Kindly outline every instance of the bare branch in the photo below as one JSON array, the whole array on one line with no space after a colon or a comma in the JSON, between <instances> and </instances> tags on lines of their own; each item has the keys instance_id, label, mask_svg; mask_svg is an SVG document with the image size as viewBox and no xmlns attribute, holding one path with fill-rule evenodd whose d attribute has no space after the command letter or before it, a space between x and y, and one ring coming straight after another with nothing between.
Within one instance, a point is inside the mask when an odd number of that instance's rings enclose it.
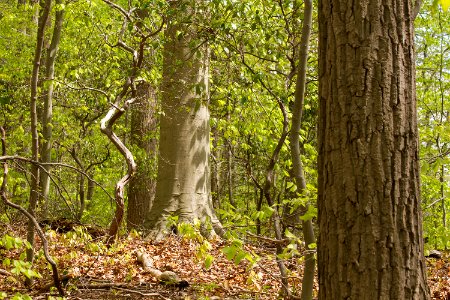
<instances>
[{"instance_id":1,"label":"bare branch","mask_svg":"<svg viewBox=\"0 0 450 300\"><path fill-rule=\"evenodd\" d=\"M128 12L123 8L117 4L109 0L103 0L104 2L121 13L127 20L131 22L132 20L130 14L130 12Z\"/></svg>"},{"instance_id":2,"label":"bare branch","mask_svg":"<svg viewBox=\"0 0 450 300\"><path fill-rule=\"evenodd\" d=\"M21 161L36 165L40 168L43 169L44 166L56 166L68 168L73 170L83 175L87 178L92 181L98 186L107 194L109 198L113 199L113 198L105 189L105 188L93 179L85 172L71 165L66 164L62 163L44 163L40 162L27 158L15 155L14 156L2 155L4 156L0 156L0 162L3 161Z\"/></svg>"}]
</instances>

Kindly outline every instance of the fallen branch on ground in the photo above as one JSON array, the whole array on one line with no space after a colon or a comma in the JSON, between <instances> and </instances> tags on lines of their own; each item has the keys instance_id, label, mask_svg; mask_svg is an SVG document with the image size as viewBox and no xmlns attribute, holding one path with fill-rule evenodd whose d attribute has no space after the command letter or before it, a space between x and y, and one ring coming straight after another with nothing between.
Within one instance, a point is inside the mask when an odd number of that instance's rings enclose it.
<instances>
[{"instance_id":1,"label":"fallen branch on ground","mask_svg":"<svg viewBox=\"0 0 450 300\"><path fill-rule=\"evenodd\" d=\"M189 286L188 282L184 280L181 280L177 274L171 271L166 271L162 272L154 267L153 263L153 259L147 254L143 252L137 251L136 253L137 257L137 261L143 266L144 271L149 273L161 282L161 283L182 288Z\"/></svg>"},{"instance_id":2,"label":"fallen branch on ground","mask_svg":"<svg viewBox=\"0 0 450 300\"><path fill-rule=\"evenodd\" d=\"M9 272L5 270L1 269L0 270L0 275L8 276L12 276L13 275Z\"/></svg>"}]
</instances>

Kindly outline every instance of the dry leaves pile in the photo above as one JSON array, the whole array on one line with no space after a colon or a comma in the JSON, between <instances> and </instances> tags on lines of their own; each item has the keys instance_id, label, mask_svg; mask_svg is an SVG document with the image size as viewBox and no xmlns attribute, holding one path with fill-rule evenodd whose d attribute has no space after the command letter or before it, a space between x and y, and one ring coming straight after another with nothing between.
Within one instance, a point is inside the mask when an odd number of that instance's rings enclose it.
<instances>
[{"instance_id":1,"label":"dry leaves pile","mask_svg":"<svg viewBox=\"0 0 450 300\"><path fill-rule=\"evenodd\" d=\"M280 288L279 272L275 262L274 249L269 245L245 245L243 249L258 260L252 264L245 260L236 265L224 256L222 249L229 244L223 241L211 241L211 248L208 252L214 259L210 267L205 268L205 260L199 252L200 243L196 240L172 236L159 243L144 241L138 237L130 237L119 240L112 248L108 249L101 243L86 239L75 234L57 234L53 232L50 236L51 254L55 258L62 273L71 278L65 287L67 299L277 299ZM43 275L43 279L37 279L31 290L24 290L22 282L15 277L0 274L0 291L6 291L10 296L17 292L30 295L35 299L46 299L50 292L51 274L43 257L39 253L35 265L36 269ZM450 270L449 255L445 254L443 259L428 259L429 284L432 291L432 299L450 300ZM170 270L178 274L181 279L189 282L189 287L181 288L160 284L136 262L136 251L143 251L149 254L154 260L155 267L162 271ZM286 263L291 271L291 286L299 295L303 270L301 259L294 259ZM18 258L19 252L6 252L10 258ZM315 297L317 297L317 281L315 287Z\"/></svg>"}]
</instances>

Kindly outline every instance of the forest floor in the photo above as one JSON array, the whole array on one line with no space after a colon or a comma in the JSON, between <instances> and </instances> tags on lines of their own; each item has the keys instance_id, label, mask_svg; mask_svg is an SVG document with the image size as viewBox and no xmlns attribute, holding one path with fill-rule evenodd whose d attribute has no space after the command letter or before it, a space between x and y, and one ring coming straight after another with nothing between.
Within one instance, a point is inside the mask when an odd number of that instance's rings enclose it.
<instances>
[{"instance_id":1,"label":"forest floor","mask_svg":"<svg viewBox=\"0 0 450 300\"><path fill-rule=\"evenodd\" d=\"M100 242L91 239L81 231L58 234L53 231L49 234L49 252L57 262L61 274L71 279L65 284L66 299L233 299L277 299L280 288L280 274L275 261L275 246L266 240L255 240L239 247L232 247L229 242L216 240L206 244L194 238L185 238L173 235L161 242L145 241L137 236L129 236L118 240L114 246L107 248ZM51 273L40 248L34 266L43 277L35 280L31 289L24 289L23 278L14 274L6 275L0 273L0 296L4 291L8 295L7 299L11 299L14 294L30 295L33 299L49 299L49 295L57 296L55 289L50 287L52 281ZM442 259L427 258L428 270L428 280L433 299L450 300L450 253L445 253ZM145 252L153 258L155 268L164 271L169 270L178 274L181 279L189 283L189 287L179 287L161 284L137 262L137 251ZM302 260L297 258L285 262L290 271L290 288L298 293L301 287L302 269ZM17 249L13 251L0 248L3 263L0 270L11 270L5 264L5 260L18 260L22 250ZM225 256L245 257L237 265ZM211 265L207 269L204 263L213 258ZM318 288L316 280L314 293L317 298ZM37 240L38 248L41 242Z\"/></svg>"}]
</instances>

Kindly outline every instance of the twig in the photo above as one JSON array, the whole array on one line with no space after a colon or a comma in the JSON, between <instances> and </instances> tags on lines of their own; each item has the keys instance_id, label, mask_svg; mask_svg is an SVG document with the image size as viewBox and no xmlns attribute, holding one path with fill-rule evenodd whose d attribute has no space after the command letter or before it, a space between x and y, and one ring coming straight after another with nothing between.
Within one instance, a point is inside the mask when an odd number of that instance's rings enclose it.
<instances>
[{"instance_id":1,"label":"twig","mask_svg":"<svg viewBox=\"0 0 450 300\"><path fill-rule=\"evenodd\" d=\"M440 202L446 198L440 198L434 201L430 204L426 206L425 210L428 209L437 203Z\"/></svg>"},{"instance_id":2,"label":"twig","mask_svg":"<svg viewBox=\"0 0 450 300\"><path fill-rule=\"evenodd\" d=\"M104 187L97 182L93 179L85 172L71 165L62 163L44 163L31 159L15 155L11 156L12 155L4 155L0 156L0 162L3 161L21 161L37 165L38 167L42 169L46 166L58 166L68 168L73 170L83 175L87 178L93 182L103 190L109 198L113 199L113 198Z\"/></svg>"},{"instance_id":3,"label":"twig","mask_svg":"<svg viewBox=\"0 0 450 300\"><path fill-rule=\"evenodd\" d=\"M271 243L276 244L283 244L281 245L287 244L291 241L290 240L286 238L284 239L278 240L280 239L275 239L258 235L252 233L248 231L245 233L250 236L258 239L261 240Z\"/></svg>"},{"instance_id":4,"label":"twig","mask_svg":"<svg viewBox=\"0 0 450 300\"><path fill-rule=\"evenodd\" d=\"M8 276L12 276L12 273L9 272L5 270L1 269L0 270L0 275Z\"/></svg>"},{"instance_id":5,"label":"twig","mask_svg":"<svg viewBox=\"0 0 450 300\"><path fill-rule=\"evenodd\" d=\"M112 287L112 289L114 289L124 291L131 293L133 293L137 294L141 296L148 297L159 297L165 300L170 300L170 298L167 298L162 295L159 293L154 292L152 293L144 293L140 291L126 288L116 287Z\"/></svg>"}]
</instances>

